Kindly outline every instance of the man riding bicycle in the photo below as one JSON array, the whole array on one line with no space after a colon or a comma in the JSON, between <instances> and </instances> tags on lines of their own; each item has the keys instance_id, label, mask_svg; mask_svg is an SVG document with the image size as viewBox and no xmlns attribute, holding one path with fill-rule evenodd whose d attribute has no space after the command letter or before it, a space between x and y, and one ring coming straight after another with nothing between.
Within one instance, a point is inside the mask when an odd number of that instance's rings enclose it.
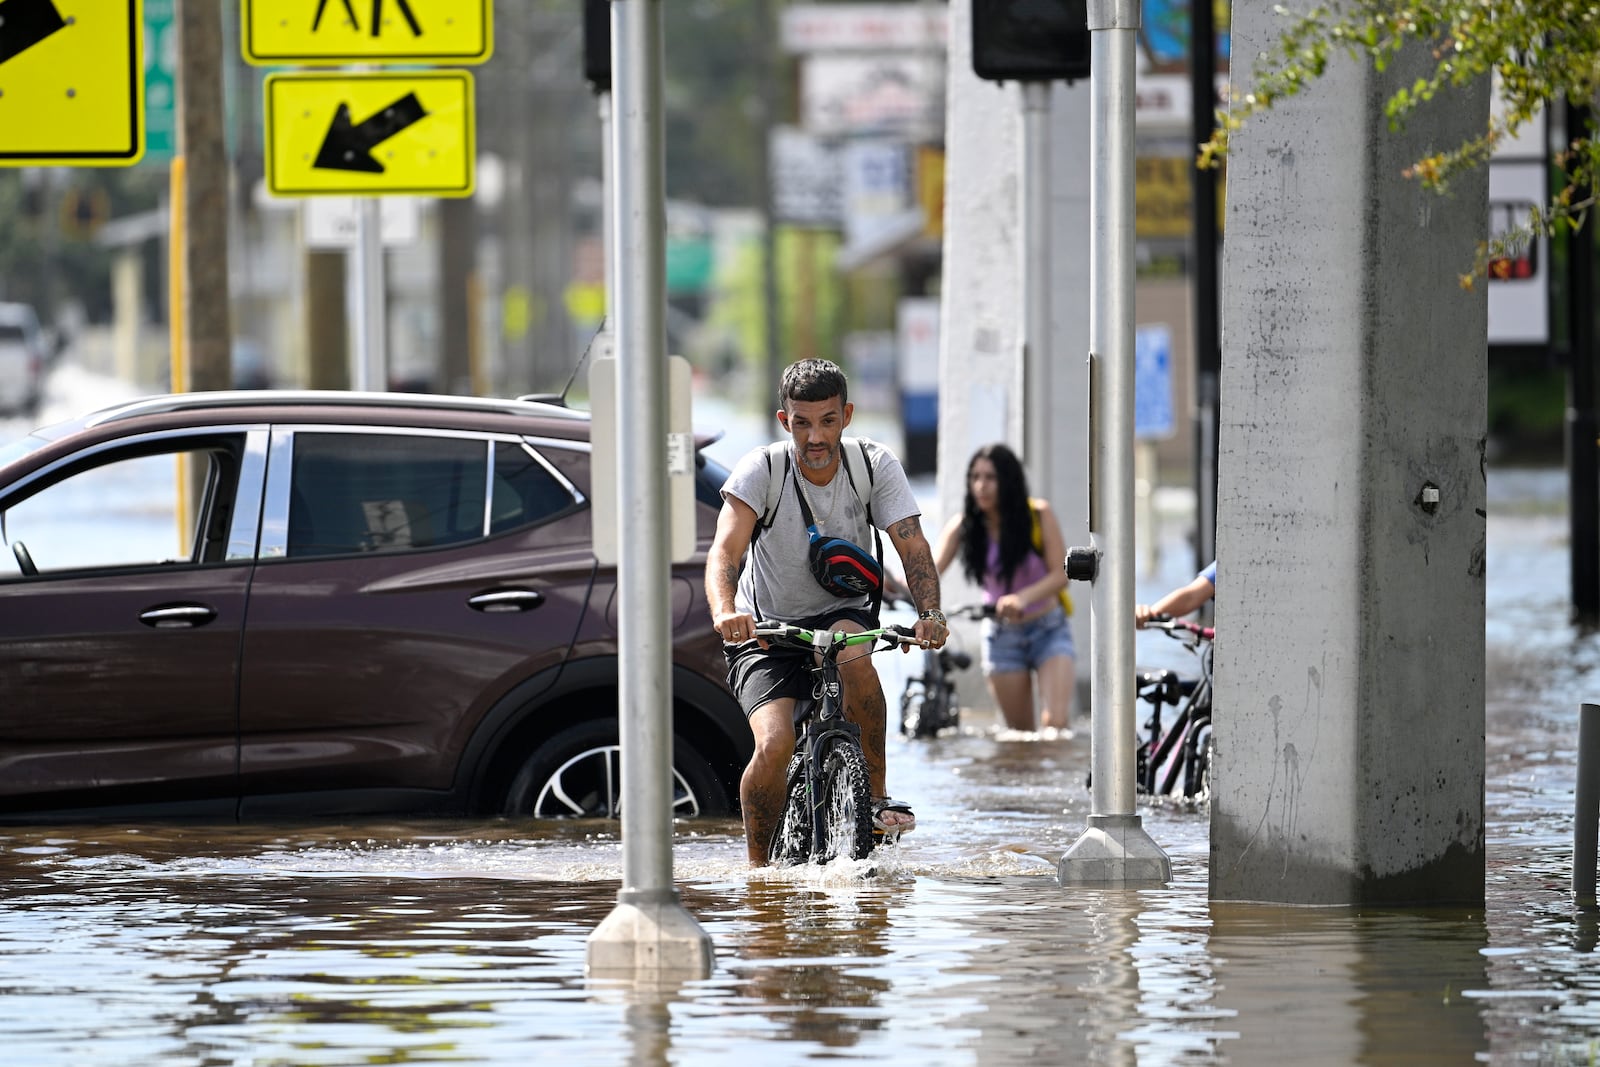
<instances>
[{"instance_id":1,"label":"man riding bicycle","mask_svg":"<svg viewBox=\"0 0 1600 1067\"><path fill-rule=\"evenodd\" d=\"M777 418L790 439L749 453L737 464L722 490L723 504L707 559L705 585L715 628L728 645L729 683L749 718L755 747L739 789L751 866L766 865L769 844L785 802L785 772L795 746L794 714L797 700L812 693L812 655L755 640L756 619L786 622L812 629L858 632L875 627L882 586L881 567L862 546L878 541L874 527L890 534L919 614L915 630L924 647L941 648L948 633L939 605L939 580L914 497L900 462L886 447L865 439L843 439L853 414L844 373L831 360L807 359L788 366L782 377ZM886 710L881 684L870 660L870 645L840 655L846 718L859 726L871 786L874 828L892 837L913 829L916 820L909 806L887 796L885 765Z\"/></svg>"}]
</instances>

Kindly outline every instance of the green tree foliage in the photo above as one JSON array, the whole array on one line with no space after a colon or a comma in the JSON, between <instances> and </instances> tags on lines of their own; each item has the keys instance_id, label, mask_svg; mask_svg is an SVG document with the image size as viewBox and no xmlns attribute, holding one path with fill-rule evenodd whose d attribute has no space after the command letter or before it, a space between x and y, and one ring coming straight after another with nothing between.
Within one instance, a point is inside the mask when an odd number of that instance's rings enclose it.
<instances>
[{"instance_id":1,"label":"green tree foliage","mask_svg":"<svg viewBox=\"0 0 1600 1067\"><path fill-rule=\"evenodd\" d=\"M1200 165L1213 165L1226 152L1231 135L1251 117L1306 89L1323 74L1331 58L1342 52L1383 71L1403 49L1425 47L1432 61L1431 72L1390 95L1384 109L1392 129L1400 127L1413 112L1437 95L1487 76L1495 76L1502 108L1492 114L1482 134L1453 147L1416 159L1404 173L1442 194L1454 175L1486 162L1496 147L1532 120L1538 112L1570 100L1587 104L1594 99L1600 76L1600 8L1574 0L1470 0L1400 3L1390 0L1351 0L1297 11L1279 3L1273 10L1285 23L1275 48L1257 62L1249 92L1236 92L1212 139L1201 148ZM1565 185L1548 204L1533 209L1523 229L1480 245L1472 271L1460 279L1466 288L1483 275L1491 259L1505 255L1536 232L1553 233L1582 227L1591 206L1600 152L1592 123L1576 132L1555 162L1566 177Z\"/></svg>"},{"instance_id":2,"label":"green tree foliage","mask_svg":"<svg viewBox=\"0 0 1600 1067\"><path fill-rule=\"evenodd\" d=\"M763 79L779 76L763 62L771 43L759 40L758 0L691 0L664 5L664 49L666 178L669 195L716 206L759 205L761 192L756 186L762 142Z\"/></svg>"},{"instance_id":3,"label":"green tree foliage","mask_svg":"<svg viewBox=\"0 0 1600 1067\"><path fill-rule=\"evenodd\" d=\"M0 298L33 303L47 319L46 296L79 301L92 321L105 321L111 314L110 275L111 251L97 244L93 227L81 225L65 214L63 204L98 197L108 219L155 208L165 171L139 167L128 169L61 168L54 171L0 170Z\"/></svg>"}]
</instances>

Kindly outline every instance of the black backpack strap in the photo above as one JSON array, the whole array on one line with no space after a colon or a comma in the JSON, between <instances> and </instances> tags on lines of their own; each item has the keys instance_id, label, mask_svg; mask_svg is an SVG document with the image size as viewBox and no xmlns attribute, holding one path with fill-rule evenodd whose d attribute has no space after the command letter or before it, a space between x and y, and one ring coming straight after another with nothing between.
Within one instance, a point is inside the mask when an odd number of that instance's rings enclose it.
<instances>
[{"instance_id":1,"label":"black backpack strap","mask_svg":"<svg viewBox=\"0 0 1600 1067\"><path fill-rule=\"evenodd\" d=\"M844 466L853 492L863 504L874 541L874 549L880 571L883 571L883 555L880 532L873 518L871 502L872 498L872 489L875 479L870 457L867 452L865 440L858 439L854 442L859 446L864 466L868 476L869 490L865 497L860 493L851 470L851 464L845 461ZM870 605L870 613L874 620L878 620L882 596L880 584L879 591L872 595ZM805 499L801 493L802 505Z\"/></svg>"},{"instance_id":2,"label":"black backpack strap","mask_svg":"<svg viewBox=\"0 0 1600 1067\"><path fill-rule=\"evenodd\" d=\"M777 481L777 492L771 491L774 483L773 475L772 444L763 448L768 474L768 490L766 496L767 507L758 515L756 524L752 532L747 558L753 555L756 542L763 531L770 528L775 520L782 493L782 480ZM753 579L751 589L753 610L756 620L764 619L755 595L755 583ZM783 443L784 471L783 478L787 478L790 468L789 450L786 443ZM741 571L746 564L741 560ZM753 560L748 564L753 566Z\"/></svg>"}]
</instances>

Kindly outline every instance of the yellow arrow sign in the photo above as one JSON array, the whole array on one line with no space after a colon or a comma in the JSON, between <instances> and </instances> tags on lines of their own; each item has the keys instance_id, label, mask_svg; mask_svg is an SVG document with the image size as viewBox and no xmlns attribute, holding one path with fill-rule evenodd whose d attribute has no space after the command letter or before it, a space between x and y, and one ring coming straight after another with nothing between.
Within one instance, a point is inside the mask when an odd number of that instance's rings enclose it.
<instances>
[{"instance_id":1,"label":"yellow arrow sign","mask_svg":"<svg viewBox=\"0 0 1600 1067\"><path fill-rule=\"evenodd\" d=\"M137 162L145 148L144 121L143 0L0 0L0 166L63 164L86 166L126 166Z\"/></svg>"},{"instance_id":2,"label":"yellow arrow sign","mask_svg":"<svg viewBox=\"0 0 1600 1067\"><path fill-rule=\"evenodd\" d=\"M265 85L266 175L269 192L278 196L404 194L443 197L469 197L475 185L474 85L470 74L462 70L386 74L283 73L269 76Z\"/></svg>"},{"instance_id":3,"label":"yellow arrow sign","mask_svg":"<svg viewBox=\"0 0 1600 1067\"><path fill-rule=\"evenodd\" d=\"M241 45L246 61L259 65L403 62L420 63L475 64L488 60L492 50L492 0L242 0Z\"/></svg>"}]
</instances>

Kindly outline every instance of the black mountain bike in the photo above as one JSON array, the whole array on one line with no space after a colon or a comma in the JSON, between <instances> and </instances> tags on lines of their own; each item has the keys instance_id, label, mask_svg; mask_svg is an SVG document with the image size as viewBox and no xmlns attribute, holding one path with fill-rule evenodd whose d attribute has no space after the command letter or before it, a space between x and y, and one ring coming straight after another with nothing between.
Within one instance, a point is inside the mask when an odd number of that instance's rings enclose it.
<instances>
[{"instance_id":1,"label":"black mountain bike","mask_svg":"<svg viewBox=\"0 0 1600 1067\"><path fill-rule=\"evenodd\" d=\"M944 648L925 654L922 673L909 679L901 696L901 732L909 739L922 739L935 737L942 731L959 725L960 705L953 672L970 668L972 656L947 642ZM946 613L947 618L965 617L973 619L993 617L994 609L986 604L953 608Z\"/></svg>"},{"instance_id":2,"label":"black mountain bike","mask_svg":"<svg viewBox=\"0 0 1600 1067\"><path fill-rule=\"evenodd\" d=\"M846 719L838 656L846 648L875 643L874 652L919 643L910 627L893 626L856 633L806 629L778 622L757 622L756 637L815 652L813 693L796 704L798 733L795 752L787 771L785 804L767 854L776 866L811 862L826 863L841 855L864 860L873 848L872 806L869 778L858 727Z\"/></svg>"},{"instance_id":3,"label":"black mountain bike","mask_svg":"<svg viewBox=\"0 0 1600 1067\"><path fill-rule=\"evenodd\" d=\"M1181 643L1197 656L1201 668L1198 678L1182 679L1175 671L1163 669L1138 673L1138 697L1150 704L1150 713L1142 728L1144 734L1137 749L1137 791L1152 796L1178 796L1193 803L1209 800L1212 753L1212 646L1216 630L1185 620L1159 616L1146 624L1146 628L1161 631ZM1178 708L1169 726L1163 727L1163 709L1170 706Z\"/></svg>"}]
</instances>

